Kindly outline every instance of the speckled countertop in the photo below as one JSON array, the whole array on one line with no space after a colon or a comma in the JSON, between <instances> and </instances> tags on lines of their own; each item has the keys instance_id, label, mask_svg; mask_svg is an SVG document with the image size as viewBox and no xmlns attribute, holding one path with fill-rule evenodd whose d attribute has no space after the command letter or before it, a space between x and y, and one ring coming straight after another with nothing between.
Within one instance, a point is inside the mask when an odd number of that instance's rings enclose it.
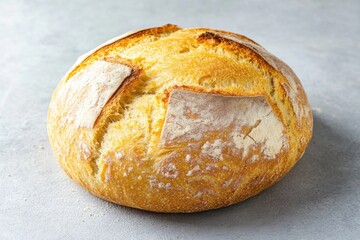
<instances>
[{"instance_id":1,"label":"speckled countertop","mask_svg":"<svg viewBox=\"0 0 360 240\"><path fill-rule=\"evenodd\" d=\"M259 1L127 1L80 1L0 0L0 228L0 239L278 239L359 239L360 231L360 44L360 1ZM56 163L47 139L46 124L47 107L52 93L59 80L79 55L107 40L129 30L161 25L172 22L183 27L209 27L237 32L254 39L290 65L302 81L314 111L314 135L306 153L290 173L279 183L257 196L240 204L218 210L194 214L157 214L127 208L108 203L92 196L69 179Z\"/></svg>"}]
</instances>

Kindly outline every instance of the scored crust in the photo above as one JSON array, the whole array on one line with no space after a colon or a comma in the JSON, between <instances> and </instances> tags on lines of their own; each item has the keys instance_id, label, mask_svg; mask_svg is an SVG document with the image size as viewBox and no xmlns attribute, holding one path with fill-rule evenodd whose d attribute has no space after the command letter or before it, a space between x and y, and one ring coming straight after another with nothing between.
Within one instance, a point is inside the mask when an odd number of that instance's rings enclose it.
<instances>
[{"instance_id":1,"label":"scored crust","mask_svg":"<svg viewBox=\"0 0 360 240\"><path fill-rule=\"evenodd\" d=\"M305 93L297 77L288 66L251 40L238 34L208 29L184 29L171 25L143 30L117 38L92 51L81 58L61 81L54 93L49 107L48 120L49 138L59 163L68 175L95 195L118 204L157 212L188 212L201 211L230 205L248 198L267 188L283 177L303 154L312 134L312 116Z\"/></svg>"},{"instance_id":2,"label":"scored crust","mask_svg":"<svg viewBox=\"0 0 360 240\"><path fill-rule=\"evenodd\" d=\"M301 84L294 72L283 62L272 54L267 51L261 46L257 44L246 39L240 37L233 34L228 34L224 33L216 34L210 32L206 32L198 37L201 40L205 39L228 40L238 43L241 47L245 47L250 49L265 61L269 65L282 74L288 81L281 84L290 100L292 105L293 109L298 121L299 127L302 127L302 122L304 117L308 117L310 113L310 109L307 103L306 97L300 89L302 89Z\"/></svg>"},{"instance_id":3,"label":"scored crust","mask_svg":"<svg viewBox=\"0 0 360 240\"><path fill-rule=\"evenodd\" d=\"M215 160L222 159L221 149L226 146L236 150L242 150L241 157L245 160L251 148L261 147L262 156L252 155L251 160L257 160L258 158L273 159L280 153L281 149L288 147L287 134L283 124L274 113L264 97L260 96L251 97L239 96L227 96L218 94L193 92L188 90L174 89L170 95L164 124L161 136L161 145L165 147L182 144L187 144L216 138L218 146L212 147L207 144L203 146L204 150Z\"/></svg>"},{"instance_id":4,"label":"scored crust","mask_svg":"<svg viewBox=\"0 0 360 240\"><path fill-rule=\"evenodd\" d=\"M69 120L73 120L75 127L83 127L92 128L105 105L118 88L119 88L125 79L131 75L132 69L127 65L100 60L93 63L89 66L86 71L73 76L71 80L66 82L59 92L58 100L65 105L65 110L68 110L67 116L62 124L66 124Z\"/></svg>"}]
</instances>

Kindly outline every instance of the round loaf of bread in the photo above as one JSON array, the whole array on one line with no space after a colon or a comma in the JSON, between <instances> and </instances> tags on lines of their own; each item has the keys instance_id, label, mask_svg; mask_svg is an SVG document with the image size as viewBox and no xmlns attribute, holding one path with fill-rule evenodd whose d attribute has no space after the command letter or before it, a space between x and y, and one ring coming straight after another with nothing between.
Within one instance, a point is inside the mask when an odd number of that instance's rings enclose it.
<instances>
[{"instance_id":1,"label":"round loaf of bread","mask_svg":"<svg viewBox=\"0 0 360 240\"><path fill-rule=\"evenodd\" d=\"M53 94L48 113L48 133L53 150L62 168L75 181L96 196L121 205L157 212L197 212L227 206L244 200L264 190L282 178L294 165L304 152L312 135L312 115L306 95L298 78L288 66L255 42L239 34L203 28L185 29L172 25L165 26L128 33L106 43L80 58L61 81Z\"/></svg>"}]
</instances>

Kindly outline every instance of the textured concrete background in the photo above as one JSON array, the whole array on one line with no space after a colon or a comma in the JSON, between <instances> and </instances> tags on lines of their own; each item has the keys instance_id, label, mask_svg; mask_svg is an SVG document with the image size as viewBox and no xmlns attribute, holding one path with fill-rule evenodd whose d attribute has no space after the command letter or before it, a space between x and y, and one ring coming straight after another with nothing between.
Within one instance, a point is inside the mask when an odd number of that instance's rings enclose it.
<instances>
[{"instance_id":1,"label":"textured concrete background","mask_svg":"<svg viewBox=\"0 0 360 240\"><path fill-rule=\"evenodd\" d=\"M44 1L30 0L16 1L0 0L0 230L0 239L216 239L359 239L360 231L360 101L360 1L238 1L126 1ZM117 206L94 197L74 183L64 174L56 162L47 139L46 124L46 112L51 95L59 80L79 55L103 42L128 30L161 25L172 22L183 27L208 27L229 30L249 36L289 64L302 80L314 111L314 135L306 154L286 177L273 187L246 202L222 209L195 214L156 214Z\"/></svg>"}]
</instances>

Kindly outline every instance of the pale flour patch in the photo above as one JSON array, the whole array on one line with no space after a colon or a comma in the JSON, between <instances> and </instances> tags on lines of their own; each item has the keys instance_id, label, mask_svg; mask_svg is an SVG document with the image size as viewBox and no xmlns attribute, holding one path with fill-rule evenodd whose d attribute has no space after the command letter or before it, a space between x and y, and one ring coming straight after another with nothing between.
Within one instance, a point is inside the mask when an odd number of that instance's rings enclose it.
<instances>
[{"instance_id":1,"label":"pale flour patch","mask_svg":"<svg viewBox=\"0 0 360 240\"><path fill-rule=\"evenodd\" d=\"M123 157L123 153L120 151L116 151L114 154L116 159L119 160Z\"/></svg>"},{"instance_id":2,"label":"pale flour patch","mask_svg":"<svg viewBox=\"0 0 360 240\"><path fill-rule=\"evenodd\" d=\"M88 146L85 142L81 141L78 144L79 154L79 158L84 160L88 160L90 158L91 154L90 148Z\"/></svg>"},{"instance_id":3,"label":"pale flour patch","mask_svg":"<svg viewBox=\"0 0 360 240\"><path fill-rule=\"evenodd\" d=\"M238 189L242 182L242 177L240 176L234 180L232 186L233 190L234 190Z\"/></svg>"},{"instance_id":4,"label":"pale flour patch","mask_svg":"<svg viewBox=\"0 0 360 240\"><path fill-rule=\"evenodd\" d=\"M200 191L198 192L193 196L196 198L198 198L202 196L204 194L202 193L204 192Z\"/></svg>"},{"instance_id":5,"label":"pale flour patch","mask_svg":"<svg viewBox=\"0 0 360 240\"><path fill-rule=\"evenodd\" d=\"M203 189L199 191L195 194L194 195L195 198L198 198L209 195L213 195L213 191L209 189Z\"/></svg>"},{"instance_id":6,"label":"pale flour patch","mask_svg":"<svg viewBox=\"0 0 360 240\"><path fill-rule=\"evenodd\" d=\"M249 144L243 147L248 150L251 145L256 144L261 144L262 148L262 152L267 159L273 159L281 150L285 143L283 136L284 127L281 122L269 108L270 112L269 114L261 118L261 122L258 126L253 128L249 134L247 135L246 139L251 139L252 143L248 140L245 141Z\"/></svg>"},{"instance_id":7,"label":"pale flour patch","mask_svg":"<svg viewBox=\"0 0 360 240\"><path fill-rule=\"evenodd\" d=\"M218 139L211 143L208 141L202 146L201 150L202 154L209 156L214 160L223 160L222 151L223 143L221 139Z\"/></svg>"},{"instance_id":8,"label":"pale flour patch","mask_svg":"<svg viewBox=\"0 0 360 240\"><path fill-rule=\"evenodd\" d=\"M258 159L259 161L259 156L257 155L252 155L249 160L250 160L251 163L256 162Z\"/></svg>"},{"instance_id":9,"label":"pale flour patch","mask_svg":"<svg viewBox=\"0 0 360 240\"><path fill-rule=\"evenodd\" d=\"M131 74L132 70L130 67L122 64L103 61L96 61L86 68L84 72L77 74L67 81L60 89L58 93L58 105L65 105L66 115L62 122L74 122L75 127L83 127L92 128L96 120L107 102L120 86L125 79Z\"/></svg>"},{"instance_id":10,"label":"pale flour patch","mask_svg":"<svg viewBox=\"0 0 360 240\"><path fill-rule=\"evenodd\" d=\"M282 148L287 146L288 138L284 137L285 131L285 127L279 119L273 112L271 107L263 96L250 97L244 96L226 96L217 94L192 92L187 90L176 89L171 92L165 122L161 136L161 142L162 146L171 146L175 144L191 141L197 141L208 136L209 133L230 129L229 139L224 141L220 139L213 141L207 141L201 148L201 153L215 160L223 160L222 150L224 146L230 146L242 151L242 157L246 158L250 151L256 147L260 147L266 159L274 159L277 154L279 154Z\"/></svg>"},{"instance_id":11,"label":"pale flour patch","mask_svg":"<svg viewBox=\"0 0 360 240\"><path fill-rule=\"evenodd\" d=\"M244 158L248 155L249 151L253 146L255 142L249 137L242 133L233 133L232 138L236 148L240 150L241 149L243 150L242 157Z\"/></svg>"},{"instance_id":12,"label":"pale flour patch","mask_svg":"<svg viewBox=\"0 0 360 240\"><path fill-rule=\"evenodd\" d=\"M192 176L193 174L198 172L201 171L200 167L201 166L197 165L195 167L187 172L186 176Z\"/></svg>"},{"instance_id":13,"label":"pale flour patch","mask_svg":"<svg viewBox=\"0 0 360 240\"><path fill-rule=\"evenodd\" d=\"M172 189L172 187L171 183L167 183L161 182L154 176L150 176L148 177L149 179L149 185L151 190L151 188L164 189L166 191L168 191Z\"/></svg>"},{"instance_id":14,"label":"pale flour patch","mask_svg":"<svg viewBox=\"0 0 360 240\"><path fill-rule=\"evenodd\" d=\"M216 94L200 93L184 90L174 89L170 94L164 127L161 136L161 142L162 146L169 146L181 142L197 141L203 138L207 132L211 131L224 129L231 124L233 119L231 117L227 117L227 113L229 109L227 98L232 98L230 97L226 97Z\"/></svg>"},{"instance_id":15,"label":"pale flour patch","mask_svg":"<svg viewBox=\"0 0 360 240\"><path fill-rule=\"evenodd\" d=\"M282 83L281 85L282 85L284 89L292 104L292 106L298 121L300 127L302 127L302 118L304 117L308 117L310 110L310 108L301 104L299 104L299 100L295 90L294 92L294 86L292 86L286 83Z\"/></svg>"},{"instance_id":16,"label":"pale flour patch","mask_svg":"<svg viewBox=\"0 0 360 240\"><path fill-rule=\"evenodd\" d=\"M207 171L211 171L217 169L218 169L218 165L217 164L207 163L205 169Z\"/></svg>"},{"instance_id":17,"label":"pale flour patch","mask_svg":"<svg viewBox=\"0 0 360 240\"><path fill-rule=\"evenodd\" d=\"M161 167L160 171L164 177L169 178L177 178L177 177L179 173L179 172L176 167L175 164L171 163L168 164L168 165Z\"/></svg>"},{"instance_id":18,"label":"pale flour patch","mask_svg":"<svg viewBox=\"0 0 360 240\"><path fill-rule=\"evenodd\" d=\"M224 188L227 188L233 181L233 179L231 178L229 179L222 184L223 189Z\"/></svg>"},{"instance_id":19,"label":"pale flour patch","mask_svg":"<svg viewBox=\"0 0 360 240\"><path fill-rule=\"evenodd\" d=\"M229 167L227 166L223 166L222 169L226 171L229 171Z\"/></svg>"},{"instance_id":20,"label":"pale flour patch","mask_svg":"<svg viewBox=\"0 0 360 240\"><path fill-rule=\"evenodd\" d=\"M166 183L165 186L166 191L167 190L171 189L171 183Z\"/></svg>"},{"instance_id":21,"label":"pale flour patch","mask_svg":"<svg viewBox=\"0 0 360 240\"><path fill-rule=\"evenodd\" d=\"M109 182L113 178L111 173L111 169L113 162L113 158L109 155L105 157L105 162L106 170L104 175L105 177L105 182Z\"/></svg>"},{"instance_id":22,"label":"pale flour patch","mask_svg":"<svg viewBox=\"0 0 360 240\"><path fill-rule=\"evenodd\" d=\"M151 175L152 176L147 177L149 178L149 184L150 188L152 188L156 186L157 186L158 182L157 178L156 177Z\"/></svg>"}]
</instances>

